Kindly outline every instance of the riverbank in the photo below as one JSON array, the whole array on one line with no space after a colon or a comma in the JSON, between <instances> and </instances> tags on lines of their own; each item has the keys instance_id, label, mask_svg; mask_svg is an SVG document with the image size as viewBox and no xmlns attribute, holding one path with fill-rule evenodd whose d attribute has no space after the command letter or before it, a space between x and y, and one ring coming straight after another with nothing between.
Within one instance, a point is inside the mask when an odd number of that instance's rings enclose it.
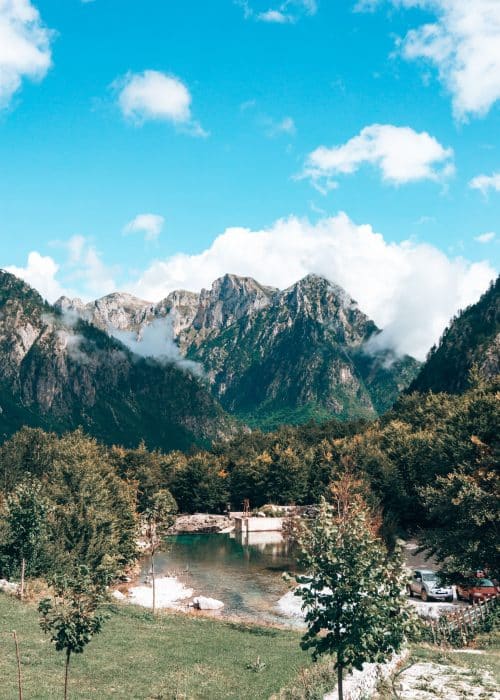
<instances>
[{"instance_id":1,"label":"riverbank","mask_svg":"<svg viewBox=\"0 0 500 700\"><path fill-rule=\"evenodd\" d=\"M73 657L70 678L70 697L74 700L90 698L122 698L142 700L149 698L182 698L210 700L238 699L243 700L266 699L277 693L292 679L300 676L311 664L309 656L299 649L300 634L292 630L227 622L205 617L167 612L159 614L156 619L150 613L135 606L118 604L111 607L112 612L102 631L87 647L85 653ZM10 631L16 628L20 644L25 697L50 700L62 694L64 660L40 629L35 605L22 604L14 597L0 593L0 676L2 680L2 698L17 698L17 685L15 651Z\"/></svg>"}]
</instances>

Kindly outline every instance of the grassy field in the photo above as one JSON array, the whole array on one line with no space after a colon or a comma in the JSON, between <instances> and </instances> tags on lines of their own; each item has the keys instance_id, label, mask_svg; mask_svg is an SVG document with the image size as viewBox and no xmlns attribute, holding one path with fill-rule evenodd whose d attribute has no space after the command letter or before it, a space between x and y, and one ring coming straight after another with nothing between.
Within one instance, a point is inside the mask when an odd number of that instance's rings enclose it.
<instances>
[{"instance_id":1,"label":"grassy field","mask_svg":"<svg viewBox=\"0 0 500 700\"><path fill-rule=\"evenodd\" d=\"M102 699L113 698L171 700L220 700L232 698L243 700L267 699L300 674L310 663L308 655L300 650L298 632L228 623L206 618L175 614L163 614L154 620L150 614L132 606L113 606L111 617L100 634L91 642L83 655L73 657L70 675L70 698ZM19 635L24 681L24 700L47 700L62 697L64 655L57 652L39 627L36 609L33 605L19 603L15 598L0 593L0 699L15 700L17 696L15 650L10 632L15 629ZM258 656L263 666L260 671L255 669Z\"/></svg>"}]
</instances>

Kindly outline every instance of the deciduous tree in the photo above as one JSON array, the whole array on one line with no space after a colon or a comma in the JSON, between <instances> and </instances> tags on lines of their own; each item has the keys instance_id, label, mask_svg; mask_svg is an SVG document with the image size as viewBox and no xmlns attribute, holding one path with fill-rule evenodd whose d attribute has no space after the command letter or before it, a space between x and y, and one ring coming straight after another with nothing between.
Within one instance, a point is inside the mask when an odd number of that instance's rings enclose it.
<instances>
[{"instance_id":1,"label":"deciduous tree","mask_svg":"<svg viewBox=\"0 0 500 700\"><path fill-rule=\"evenodd\" d=\"M175 521L175 514L177 511L177 505L171 493L167 489L162 489L155 494L152 498L149 507L144 513L145 529L145 537L150 558L152 585L152 605L153 615L156 611L156 584L155 555L164 545L168 530Z\"/></svg>"},{"instance_id":2,"label":"deciduous tree","mask_svg":"<svg viewBox=\"0 0 500 700\"><path fill-rule=\"evenodd\" d=\"M102 607L106 599L105 590L106 580L97 580L95 576L91 576L88 568L81 565L73 576L57 576L52 580L54 592L53 596L45 598L39 603L38 609L41 616L40 625L43 631L51 635L51 640L55 645L56 651L65 651L64 698L68 698L68 687L69 671L71 655L83 653L85 648L95 635L100 632L107 616Z\"/></svg>"},{"instance_id":3,"label":"deciduous tree","mask_svg":"<svg viewBox=\"0 0 500 700\"><path fill-rule=\"evenodd\" d=\"M337 501L331 504L322 499L317 517L302 527L298 539L305 573L296 577L299 587L295 594L302 598L308 629L302 639L302 649L312 649L314 659L323 654L336 654L339 700L343 698L343 670L361 669L364 662L384 662L402 647L411 624L411 615L407 607L405 592L405 575L402 560L398 550L389 555L383 543L376 534L372 516L359 496L350 501L344 498L345 490L340 488Z\"/></svg>"}]
</instances>

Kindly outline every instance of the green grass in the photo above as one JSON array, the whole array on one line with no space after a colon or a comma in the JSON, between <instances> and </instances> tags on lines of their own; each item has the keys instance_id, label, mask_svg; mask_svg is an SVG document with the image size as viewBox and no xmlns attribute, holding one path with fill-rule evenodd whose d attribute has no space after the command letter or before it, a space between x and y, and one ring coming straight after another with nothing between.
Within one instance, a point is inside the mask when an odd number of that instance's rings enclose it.
<instances>
[{"instance_id":1,"label":"green grass","mask_svg":"<svg viewBox=\"0 0 500 700\"><path fill-rule=\"evenodd\" d=\"M212 619L179 614L162 614L155 621L150 614L132 606L112 606L112 613L102 632L89 644L83 655L73 656L70 677L70 699L120 698L148 700L220 700L234 698L241 700L267 699L300 675L311 664L308 656L299 649L299 633L275 628L223 622ZM62 696L64 659L39 628L36 607L0 593L0 697L4 700L15 700L17 696L16 660L11 631L15 628L19 638L23 671L25 700L52 700Z\"/></svg>"}]
</instances>

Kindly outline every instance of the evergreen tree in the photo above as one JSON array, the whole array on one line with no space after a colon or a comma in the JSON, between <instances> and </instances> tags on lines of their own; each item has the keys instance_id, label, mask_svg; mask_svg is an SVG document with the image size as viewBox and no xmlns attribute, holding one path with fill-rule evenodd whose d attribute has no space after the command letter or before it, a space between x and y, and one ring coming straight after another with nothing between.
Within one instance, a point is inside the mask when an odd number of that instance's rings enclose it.
<instances>
[{"instance_id":1,"label":"evergreen tree","mask_svg":"<svg viewBox=\"0 0 500 700\"><path fill-rule=\"evenodd\" d=\"M50 509L50 504L43 494L43 489L40 482L28 475L14 490L7 498L5 515L6 535L7 542L4 550L17 564L21 573L20 594L21 600L24 596L25 586L25 577L37 573L40 569L40 561L46 553L48 530L48 524L47 520Z\"/></svg>"}]
</instances>

